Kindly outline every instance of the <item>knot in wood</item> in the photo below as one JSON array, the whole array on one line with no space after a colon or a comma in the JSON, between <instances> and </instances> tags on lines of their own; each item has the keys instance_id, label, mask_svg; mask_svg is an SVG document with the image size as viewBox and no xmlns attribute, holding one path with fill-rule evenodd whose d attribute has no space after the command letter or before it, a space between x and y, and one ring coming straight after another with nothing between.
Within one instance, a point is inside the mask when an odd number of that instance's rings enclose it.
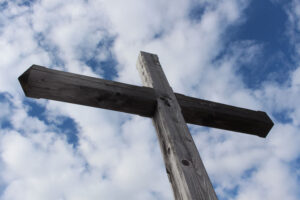
<instances>
[{"instance_id":1,"label":"knot in wood","mask_svg":"<svg viewBox=\"0 0 300 200\"><path fill-rule=\"evenodd\" d=\"M184 159L181 161L183 165L188 166L190 165L190 162L187 160Z\"/></svg>"},{"instance_id":2,"label":"knot in wood","mask_svg":"<svg viewBox=\"0 0 300 200\"><path fill-rule=\"evenodd\" d=\"M171 106L171 98L167 97L162 97L158 98L161 99L164 103L166 105L169 107Z\"/></svg>"}]
</instances>

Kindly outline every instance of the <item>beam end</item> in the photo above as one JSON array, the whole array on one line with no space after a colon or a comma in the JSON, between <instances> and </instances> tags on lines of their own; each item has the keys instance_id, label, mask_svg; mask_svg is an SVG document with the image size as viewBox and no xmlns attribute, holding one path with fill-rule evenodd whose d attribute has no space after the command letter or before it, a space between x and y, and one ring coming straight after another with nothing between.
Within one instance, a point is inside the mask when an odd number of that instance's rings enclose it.
<instances>
[{"instance_id":1,"label":"beam end","mask_svg":"<svg viewBox=\"0 0 300 200\"><path fill-rule=\"evenodd\" d=\"M36 96L32 96L31 88L32 86L31 81L32 83L32 75L34 71L39 69L42 67L34 64L28 68L23 74L18 77L19 82L24 92L25 96L34 98L38 98Z\"/></svg>"},{"instance_id":2,"label":"beam end","mask_svg":"<svg viewBox=\"0 0 300 200\"><path fill-rule=\"evenodd\" d=\"M264 125L264 129L258 134L257 134L259 137L266 138L268 134L274 125L274 123L271 119L267 114L267 113L261 111L264 116L265 120Z\"/></svg>"},{"instance_id":3,"label":"beam end","mask_svg":"<svg viewBox=\"0 0 300 200\"><path fill-rule=\"evenodd\" d=\"M25 94L25 96L29 97L28 96L28 84L29 86L28 82L31 70L33 66L33 65L28 69L23 73L23 74L18 77L19 82Z\"/></svg>"}]
</instances>

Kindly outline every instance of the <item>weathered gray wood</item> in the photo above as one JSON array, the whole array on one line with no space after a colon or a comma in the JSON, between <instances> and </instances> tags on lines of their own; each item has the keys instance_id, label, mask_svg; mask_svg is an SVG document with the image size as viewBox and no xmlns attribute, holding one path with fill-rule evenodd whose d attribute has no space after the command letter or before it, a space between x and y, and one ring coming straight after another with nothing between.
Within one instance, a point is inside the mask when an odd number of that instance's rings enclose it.
<instances>
[{"instance_id":1,"label":"weathered gray wood","mask_svg":"<svg viewBox=\"0 0 300 200\"><path fill-rule=\"evenodd\" d=\"M209 101L196 98L190 97L175 93L177 99L179 103L184 117L187 123L222 129L255 135L265 138L268 134L274 124L267 114L261 111L255 111L243 108L236 107L219 103Z\"/></svg>"},{"instance_id":2,"label":"weathered gray wood","mask_svg":"<svg viewBox=\"0 0 300 200\"><path fill-rule=\"evenodd\" d=\"M35 65L32 65L25 73L19 77L19 80L26 95L26 96L36 98L42 98L66 102L113 110L136 114L143 116L151 117L153 114L156 102L154 92L152 89L145 87L140 87L112 81L64 72L58 71Z\"/></svg>"},{"instance_id":3,"label":"weathered gray wood","mask_svg":"<svg viewBox=\"0 0 300 200\"><path fill-rule=\"evenodd\" d=\"M73 103L95 107L136 114L147 117L152 117L155 109L156 103L155 93L153 89L148 87L140 87L122 83L65 72L50 69L40 66L34 65L18 78L27 97L42 98ZM189 123L211 127L257 135L261 137L266 137L273 125L272 121L265 112L250 110L213 102L186 96L181 94L175 93L177 99L181 108L185 121Z\"/></svg>"},{"instance_id":4,"label":"weathered gray wood","mask_svg":"<svg viewBox=\"0 0 300 200\"><path fill-rule=\"evenodd\" d=\"M18 78L26 95L35 98L43 98L90 106L131 113L153 118L160 144L166 166L166 170L173 188L175 199L191 199L208 200L217 198L204 167L196 147L186 125L185 120L190 123L229 130L247 133L265 137L274 124L265 112L256 111L230 106L173 93L163 72L156 55L142 52L139 57L137 66L141 75L143 82L147 87L141 87L110 81L49 69L39 66L34 65L22 75Z\"/></svg>"},{"instance_id":5,"label":"weathered gray wood","mask_svg":"<svg viewBox=\"0 0 300 200\"><path fill-rule=\"evenodd\" d=\"M176 200L213 200L217 199L216 195L212 186L192 137L185 122L179 105L171 87L170 87L161 67L157 55L141 52L138 59L137 66L144 85L154 88L157 100L157 106L153 118L163 155L167 173L173 189L174 195Z\"/></svg>"}]
</instances>

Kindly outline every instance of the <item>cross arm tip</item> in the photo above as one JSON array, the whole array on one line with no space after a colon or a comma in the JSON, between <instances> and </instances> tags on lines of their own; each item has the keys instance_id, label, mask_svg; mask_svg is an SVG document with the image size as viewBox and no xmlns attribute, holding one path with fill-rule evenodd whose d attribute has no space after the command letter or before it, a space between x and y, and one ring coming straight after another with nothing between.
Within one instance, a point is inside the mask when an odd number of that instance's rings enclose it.
<instances>
[{"instance_id":1,"label":"cross arm tip","mask_svg":"<svg viewBox=\"0 0 300 200\"><path fill-rule=\"evenodd\" d=\"M39 66L34 64L32 65L22 74L18 77L18 80L22 88L25 95L25 96L30 97L29 93L28 89L29 90L30 75L33 69L41 67L42 66Z\"/></svg>"},{"instance_id":2,"label":"cross arm tip","mask_svg":"<svg viewBox=\"0 0 300 200\"><path fill-rule=\"evenodd\" d=\"M25 93L25 96L28 96L27 93L28 95L27 91L28 85L28 81L31 69L31 67L28 69L22 74L18 77L18 80L22 88L24 93Z\"/></svg>"},{"instance_id":3,"label":"cross arm tip","mask_svg":"<svg viewBox=\"0 0 300 200\"><path fill-rule=\"evenodd\" d=\"M260 111L258 112L261 112L265 119L264 126L263 130L259 133L261 134L258 134L259 137L266 138L274 125L274 123L270 117L269 117L267 113Z\"/></svg>"}]
</instances>

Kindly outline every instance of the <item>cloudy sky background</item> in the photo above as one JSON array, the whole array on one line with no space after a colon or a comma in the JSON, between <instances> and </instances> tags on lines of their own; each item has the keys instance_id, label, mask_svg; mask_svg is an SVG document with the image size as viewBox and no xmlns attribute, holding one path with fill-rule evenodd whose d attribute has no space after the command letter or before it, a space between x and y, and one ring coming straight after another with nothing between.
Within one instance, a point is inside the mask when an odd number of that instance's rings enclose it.
<instances>
[{"instance_id":1,"label":"cloudy sky background","mask_svg":"<svg viewBox=\"0 0 300 200\"><path fill-rule=\"evenodd\" d=\"M108 1L94 0L38 0L34 1L0 0L0 200L65 200L100 199L165 200L173 198L154 129L150 119L122 113L52 101L26 98L16 78L33 64L138 85L142 85L135 65L140 50L158 54L161 64L174 91L195 97L267 112L276 124L266 139L243 134L197 126L189 126L219 199L250 200L256 199L273 200L300 200L300 103L300 2L296 0L188 0L163 1L159 0L112 0Z\"/></svg>"}]
</instances>

